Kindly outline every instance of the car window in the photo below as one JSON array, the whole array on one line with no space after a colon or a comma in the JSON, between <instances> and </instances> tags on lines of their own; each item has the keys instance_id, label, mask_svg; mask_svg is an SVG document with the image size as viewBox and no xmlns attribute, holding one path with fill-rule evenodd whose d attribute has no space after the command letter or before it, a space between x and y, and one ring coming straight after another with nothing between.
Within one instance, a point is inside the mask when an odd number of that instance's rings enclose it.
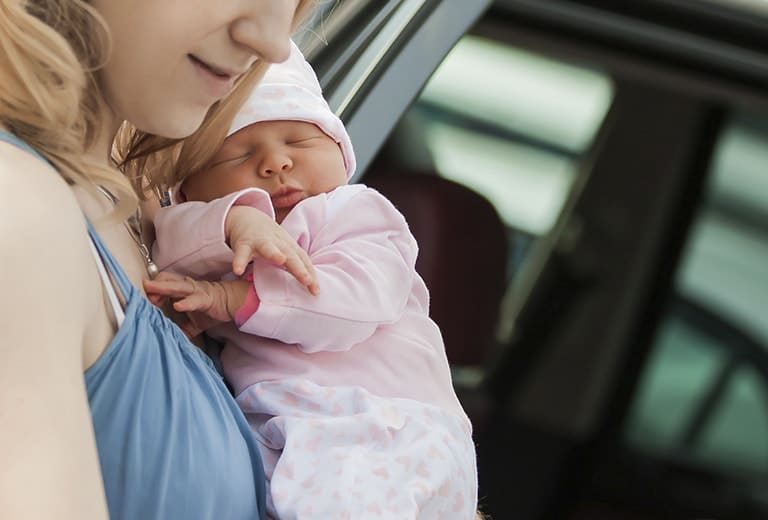
<instances>
[{"instance_id":1,"label":"car window","mask_svg":"<svg viewBox=\"0 0 768 520\"><path fill-rule=\"evenodd\" d=\"M579 161L591 144L611 102L613 89L610 79L600 72L569 64L479 36L467 35L456 45L430 80L414 107L412 116L421 121L427 146L439 174L469 186L489 199L509 227L535 235L545 234L551 229L561 209L578 170Z\"/></svg>"},{"instance_id":2,"label":"car window","mask_svg":"<svg viewBox=\"0 0 768 520\"><path fill-rule=\"evenodd\" d=\"M557 221L579 175L587 172L584 163L613 100L614 86L611 78L603 72L519 48L500 40L468 33L460 39L435 72L411 108L404 114L385 147L385 154L406 170L433 173L468 187L490 201L508 230L507 256L509 284L514 284L524 271L521 267L529 257L536 239L548 235ZM501 336L506 327L500 324Z\"/></svg>"},{"instance_id":3,"label":"car window","mask_svg":"<svg viewBox=\"0 0 768 520\"><path fill-rule=\"evenodd\" d=\"M730 473L768 474L768 321L764 317L768 304L768 156L768 116L735 115L724 128L716 148L704 203L697 213L676 277L676 300L668 306L641 379L626 426L626 439L634 447Z\"/></svg>"},{"instance_id":4,"label":"car window","mask_svg":"<svg viewBox=\"0 0 768 520\"><path fill-rule=\"evenodd\" d=\"M602 72L516 47L504 41L475 34L467 34L460 39L433 74L416 100L399 121L365 181L371 183L384 172L439 176L479 194L490 202L501 220L503 244L493 250L505 252L501 261L506 274L498 289L489 289L485 297L492 301L487 311L505 306L502 297L505 293L512 294L517 281L530 275L521 266L537 255L531 254L537 241L548 242L581 173L586 175L585 159L593 147L614 97L614 86L610 77ZM485 376L483 366L454 365L454 380L472 387ZM440 321L440 302L433 300L432 311L445 336L450 359L452 335L449 324ZM508 312L501 311L494 330L498 338L505 333ZM438 284L429 285L434 271L425 275L433 297L439 299ZM432 236L420 237L423 245L435 242ZM483 344L472 347L475 351L485 351L490 345ZM406 210L406 216L413 225L413 221ZM482 330L475 335L485 337Z\"/></svg>"},{"instance_id":5,"label":"car window","mask_svg":"<svg viewBox=\"0 0 768 520\"><path fill-rule=\"evenodd\" d=\"M768 3L763 0L696 0L697 2L705 4L710 4L722 7L736 11L743 11L745 14L750 15L768 16Z\"/></svg>"},{"instance_id":6,"label":"car window","mask_svg":"<svg viewBox=\"0 0 768 520\"><path fill-rule=\"evenodd\" d=\"M362 12L366 10L381 10L384 3L379 0L335 0L331 1L317 2L311 11L307 19L301 23L292 37L297 44L303 51L308 60L312 62L315 55L330 43Z\"/></svg>"}]
</instances>

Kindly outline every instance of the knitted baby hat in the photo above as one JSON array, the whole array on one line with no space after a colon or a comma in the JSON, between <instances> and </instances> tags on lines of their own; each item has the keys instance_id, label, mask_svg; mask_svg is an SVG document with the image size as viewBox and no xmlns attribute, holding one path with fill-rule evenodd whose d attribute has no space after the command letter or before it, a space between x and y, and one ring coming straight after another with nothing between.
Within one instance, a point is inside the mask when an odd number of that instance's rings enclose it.
<instances>
[{"instance_id":1,"label":"knitted baby hat","mask_svg":"<svg viewBox=\"0 0 768 520\"><path fill-rule=\"evenodd\" d=\"M289 57L285 62L271 65L264 76L235 117L229 131L228 136L249 125L263 121L282 120L293 120L313 123L340 145L349 179L355 171L356 162L351 140L340 118L333 113L323 96L321 87L314 71L295 43L291 42L291 49Z\"/></svg>"}]
</instances>

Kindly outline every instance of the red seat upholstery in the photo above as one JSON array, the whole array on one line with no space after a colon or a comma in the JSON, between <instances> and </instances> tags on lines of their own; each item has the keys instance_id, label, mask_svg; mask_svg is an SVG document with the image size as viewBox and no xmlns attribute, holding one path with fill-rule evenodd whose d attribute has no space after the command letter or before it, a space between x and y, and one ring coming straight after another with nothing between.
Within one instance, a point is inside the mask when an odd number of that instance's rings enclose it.
<instances>
[{"instance_id":1,"label":"red seat upholstery","mask_svg":"<svg viewBox=\"0 0 768 520\"><path fill-rule=\"evenodd\" d=\"M482 365L493 342L501 297L505 289L507 258L507 239L505 227L492 204L484 197L462 185L433 174L410 174L388 175L389 172L378 172L364 178L364 182L382 193L404 214L419 245L419 253L416 269L423 278L430 292L430 314L442 331L449 360L453 366Z\"/></svg>"}]
</instances>

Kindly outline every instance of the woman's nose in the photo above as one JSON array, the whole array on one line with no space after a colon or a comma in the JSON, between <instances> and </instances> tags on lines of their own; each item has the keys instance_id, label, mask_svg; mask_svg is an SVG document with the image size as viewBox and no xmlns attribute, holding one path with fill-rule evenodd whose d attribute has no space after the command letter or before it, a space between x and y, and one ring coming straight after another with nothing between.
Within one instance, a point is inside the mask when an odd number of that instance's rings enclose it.
<instances>
[{"instance_id":1,"label":"woman's nose","mask_svg":"<svg viewBox=\"0 0 768 520\"><path fill-rule=\"evenodd\" d=\"M240 0L243 4L242 16L231 25L230 31L232 39L238 44L245 47L260 59L272 63L282 62L288 58L290 51L289 41L298 0Z\"/></svg>"},{"instance_id":2,"label":"woman's nose","mask_svg":"<svg viewBox=\"0 0 768 520\"><path fill-rule=\"evenodd\" d=\"M277 174L290 172L293 166L293 163L289 155L281 152L271 152L266 154L260 163L258 169L258 174L260 177L267 178Z\"/></svg>"}]
</instances>

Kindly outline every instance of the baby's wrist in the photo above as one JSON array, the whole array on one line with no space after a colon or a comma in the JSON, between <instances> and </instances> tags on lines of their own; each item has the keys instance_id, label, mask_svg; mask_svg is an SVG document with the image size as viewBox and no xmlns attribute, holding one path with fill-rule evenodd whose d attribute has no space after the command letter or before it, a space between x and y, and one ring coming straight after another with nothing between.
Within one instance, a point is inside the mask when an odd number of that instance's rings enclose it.
<instances>
[{"instance_id":1,"label":"baby's wrist","mask_svg":"<svg viewBox=\"0 0 768 520\"><path fill-rule=\"evenodd\" d=\"M231 235L233 223L233 218L236 218L236 214L243 210L238 208L238 206L232 205L229 209L225 217L224 224L224 237L226 245L230 245L231 240Z\"/></svg>"},{"instance_id":2,"label":"baby's wrist","mask_svg":"<svg viewBox=\"0 0 768 520\"><path fill-rule=\"evenodd\" d=\"M238 310L243 306L246 300L250 283L244 280L234 280L236 281L222 282L221 285L224 292L225 310L231 321L235 321Z\"/></svg>"},{"instance_id":3,"label":"baby's wrist","mask_svg":"<svg viewBox=\"0 0 768 520\"><path fill-rule=\"evenodd\" d=\"M248 284L247 292L244 303L236 310L234 317L234 323L239 328L245 324L256 312L260 305L260 300L256 292L253 284L252 275L247 276Z\"/></svg>"}]
</instances>

